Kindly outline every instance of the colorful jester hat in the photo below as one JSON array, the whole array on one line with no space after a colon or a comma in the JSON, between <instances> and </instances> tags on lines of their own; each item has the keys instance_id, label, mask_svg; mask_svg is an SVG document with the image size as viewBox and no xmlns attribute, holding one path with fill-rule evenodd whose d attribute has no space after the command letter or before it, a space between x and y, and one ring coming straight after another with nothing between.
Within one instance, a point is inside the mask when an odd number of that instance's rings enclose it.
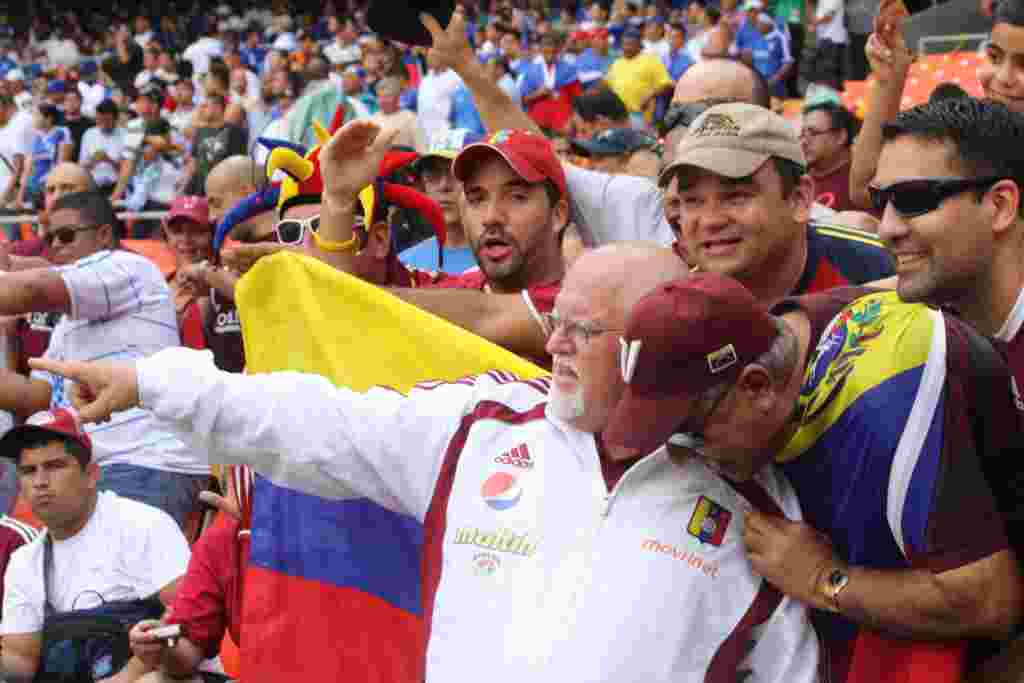
<instances>
[{"instance_id":1,"label":"colorful jester hat","mask_svg":"<svg viewBox=\"0 0 1024 683\"><path fill-rule=\"evenodd\" d=\"M328 131L316 121L312 122L319 144L308 152L300 145L286 141L263 138L258 140L271 151L266 164L266 174L269 180L279 170L285 175L283 179L251 195L234 207L222 220L215 235L214 249L218 251L234 227L260 213L276 208L280 217L292 206L304 204L318 204L322 202L323 182L320 171L319 156L321 149L343 122L345 108L339 107ZM382 161L377 178L374 183L363 190L359 196L365 224L370 225L387 218L387 210L391 205L416 210L427 219L434 230L439 247L439 265L443 256L443 246L446 241L446 230L442 211L439 205L428 197L410 187L389 180L395 178L400 170L417 159L416 152L390 151Z\"/></svg>"}]
</instances>

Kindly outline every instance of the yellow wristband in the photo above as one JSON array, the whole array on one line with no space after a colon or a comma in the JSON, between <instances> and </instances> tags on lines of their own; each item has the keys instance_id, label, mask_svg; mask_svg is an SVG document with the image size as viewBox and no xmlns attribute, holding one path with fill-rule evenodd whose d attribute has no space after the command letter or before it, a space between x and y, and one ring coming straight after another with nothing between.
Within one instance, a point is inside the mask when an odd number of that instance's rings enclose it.
<instances>
[{"instance_id":1,"label":"yellow wristband","mask_svg":"<svg viewBox=\"0 0 1024 683\"><path fill-rule=\"evenodd\" d=\"M318 248L324 251L338 253L342 252L357 251L359 239L357 235L353 235L352 238L346 241L329 241L320 237L317 231L312 231L313 242Z\"/></svg>"}]
</instances>

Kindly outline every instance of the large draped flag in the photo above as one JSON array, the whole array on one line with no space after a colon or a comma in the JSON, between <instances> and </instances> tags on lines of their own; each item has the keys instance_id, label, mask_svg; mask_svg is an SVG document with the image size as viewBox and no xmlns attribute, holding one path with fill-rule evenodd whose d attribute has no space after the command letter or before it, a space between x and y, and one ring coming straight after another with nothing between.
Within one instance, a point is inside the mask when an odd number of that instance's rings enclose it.
<instances>
[{"instance_id":1,"label":"large draped flag","mask_svg":"<svg viewBox=\"0 0 1024 683\"><path fill-rule=\"evenodd\" d=\"M423 530L419 522L362 499L327 500L274 485L259 477L253 496L251 553L245 583L241 653L243 683L319 680L393 683L423 680L425 638L421 600L420 557ZM262 259L238 283L236 292L245 346L248 373L292 370L316 373L357 391L381 384L403 391L427 379L454 379L496 368L527 378L542 375L545 371L472 334L405 303L385 291L296 253L282 253ZM430 457L418 452L408 457Z\"/></svg>"}]
</instances>

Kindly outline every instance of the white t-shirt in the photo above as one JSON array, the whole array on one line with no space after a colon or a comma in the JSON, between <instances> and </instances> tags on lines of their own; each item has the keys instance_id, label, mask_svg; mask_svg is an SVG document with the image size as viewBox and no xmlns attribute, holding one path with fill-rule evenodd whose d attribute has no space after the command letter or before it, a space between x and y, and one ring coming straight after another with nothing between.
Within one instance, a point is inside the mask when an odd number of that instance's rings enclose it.
<instances>
[{"instance_id":1,"label":"white t-shirt","mask_svg":"<svg viewBox=\"0 0 1024 683\"><path fill-rule=\"evenodd\" d=\"M182 54L182 58L190 62L193 66L193 73L197 75L206 73L208 71L210 62L212 57L223 55L223 44L220 40L210 37L203 37L198 40L187 47Z\"/></svg>"},{"instance_id":2,"label":"white t-shirt","mask_svg":"<svg viewBox=\"0 0 1024 683\"><path fill-rule=\"evenodd\" d=\"M617 241L630 240L652 241L662 245L671 245L674 240L674 235L664 216L660 191L656 184L648 179L634 176L610 174L588 170L569 164L563 164L570 196L578 215L578 227L585 246L595 246Z\"/></svg>"},{"instance_id":3,"label":"white t-shirt","mask_svg":"<svg viewBox=\"0 0 1024 683\"><path fill-rule=\"evenodd\" d=\"M844 0L819 0L815 17L820 18L833 13L832 20L816 26L816 35L819 40L828 40L834 43L845 44L848 39L848 35L844 19Z\"/></svg>"},{"instance_id":4,"label":"white t-shirt","mask_svg":"<svg viewBox=\"0 0 1024 683\"><path fill-rule=\"evenodd\" d=\"M108 132L104 131L98 126L94 126L85 132L82 139L79 157L82 164L88 163L96 152L102 151L110 161L101 161L91 168L92 175L97 184L102 185L117 183L119 173L119 164L124 152L125 147L123 130L116 127Z\"/></svg>"},{"instance_id":5,"label":"white t-shirt","mask_svg":"<svg viewBox=\"0 0 1024 683\"><path fill-rule=\"evenodd\" d=\"M53 331L45 357L63 360L135 360L146 357L162 349L180 345L176 315L172 296L160 270L146 257L122 250L104 250L58 268L70 295L71 311L62 317ZM136 408L114 414L109 422L85 427L92 439L94 460L102 466L121 463L174 472L204 474L210 470L179 441L168 433L157 428L151 413ZM32 377L48 381L52 388L52 406L66 408L70 403L63 378L35 370Z\"/></svg>"},{"instance_id":6,"label":"white t-shirt","mask_svg":"<svg viewBox=\"0 0 1024 683\"><path fill-rule=\"evenodd\" d=\"M22 109L14 114L5 126L0 129L0 154L13 166L14 158L18 155L22 155L26 161L31 156L34 133L32 123L32 115ZM0 161L0 193L10 181L13 172L6 162Z\"/></svg>"},{"instance_id":7,"label":"white t-shirt","mask_svg":"<svg viewBox=\"0 0 1024 683\"><path fill-rule=\"evenodd\" d=\"M462 82L460 77L451 69L440 73L433 71L424 76L418 89L417 98L417 109L420 127L423 133L423 139L430 140L439 132L447 131L451 126L450 119L453 96Z\"/></svg>"},{"instance_id":8,"label":"white t-shirt","mask_svg":"<svg viewBox=\"0 0 1024 683\"><path fill-rule=\"evenodd\" d=\"M190 556L186 540L174 520L162 510L109 492L100 492L93 513L82 530L67 540L53 541L53 556L49 587L49 602L59 612L96 607L103 601L134 600L152 596L185 573ZM0 629L4 635L36 633L42 630L46 597L43 575L46 533L12 553L4 580L3 620Z\"/></svg>"}]
</instances>

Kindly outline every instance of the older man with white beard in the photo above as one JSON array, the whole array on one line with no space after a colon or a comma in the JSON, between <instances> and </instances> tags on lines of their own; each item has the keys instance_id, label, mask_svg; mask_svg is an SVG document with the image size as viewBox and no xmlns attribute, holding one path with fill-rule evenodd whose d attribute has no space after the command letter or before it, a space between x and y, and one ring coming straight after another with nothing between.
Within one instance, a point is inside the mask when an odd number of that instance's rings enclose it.
<instances>
[{"instance_id":1,"label":"older man with white beard","mask_svg":"<svg viewBox=\"0 0 1024 683\"><path fill-rule=\"evenodd\" d=\"M424 523L426 682L447 680L499 660L495 681L594 681L755 680L804 683L817 680L819 648L803 606L780 595L752 571L741 544L747 510L768 508L795 518L800 511L789 485L770 470L740 492L697 461L673 462L662 447L647 455L608 449L599 436L625 387L620 364L620 337L631 305L654 287L686 276L685 266L667 248L623 243L584 253L568 273L549 321L548 351L555 360L553 380L519 381L500 370L459 381L422 384L407 396L378 388L362 394L336 387L323 377L293 373L242 375L220 372L203 353L179 348L133 364L39 362L38 367L76 379L97 399L80 410L87 419L102 419L108 411L142 403L186 439L227 462L246 463L278 484L326 496L358 494Z\"/></svg>"}]
</instances>

